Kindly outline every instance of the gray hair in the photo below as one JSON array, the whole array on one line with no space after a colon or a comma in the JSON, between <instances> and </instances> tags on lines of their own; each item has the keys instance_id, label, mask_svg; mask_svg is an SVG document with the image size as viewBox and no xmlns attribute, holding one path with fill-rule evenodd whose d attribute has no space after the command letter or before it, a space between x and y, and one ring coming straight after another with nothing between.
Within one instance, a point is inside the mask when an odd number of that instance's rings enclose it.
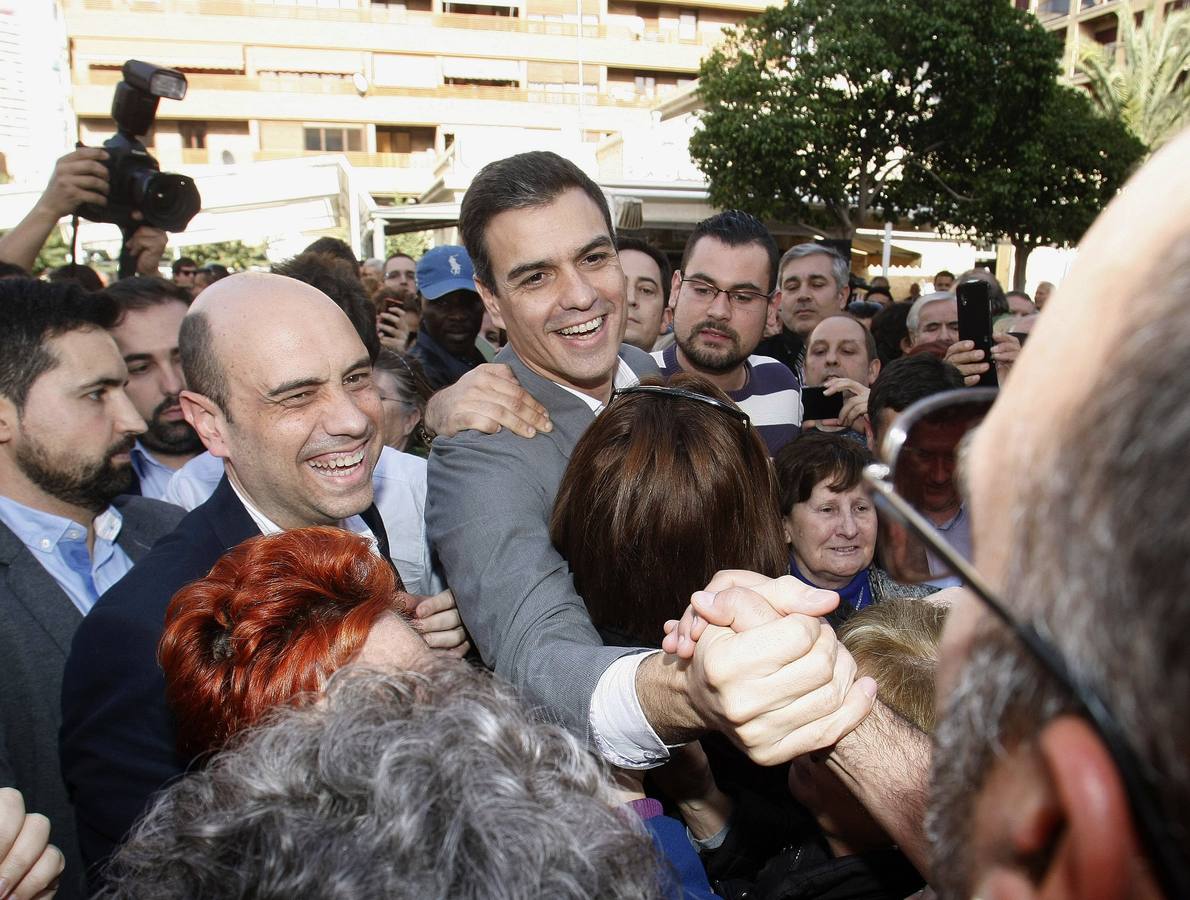
<instances>
[{"instance_id":1,"label":"gray hair","mask_svg":"<svg viewBox=\"0 0 1190 900\"><path fill-rule=\"evenodd\" d=\"M924 307L933 303L948 300L956 300L956 295L952 292L945 292L941 291L924 294L915 301L911 307L906 320L906 329L911 334L915 334L919 327L921 313Z\"/></svg>"},{"instance_id":2,"label":"gray hair","mask_svg":"<svg viewBox=\"0 0 1190 900\"><path fill-rule=\"evenodd\" d=\"M599 763L564 728L534 721L505 687L463 663L444 660L423 673L379 673L346 667L330 679L323 704L277 710L263 726L245 732L245 739L163 793L115 857L108 873L107 898L362 898L649 898L662 896L661 867L645 829L610 805L608 784Z\"/></svg>"},{"instance_id":3,"label":"gray hair","mask_svg":"<svg viewBox=\"0 0 1190 900\"><path fill-rule=\"evenodd\" d=\"M1183 706L1190 693L1190 664L1182 645L1190 620L1185 594L1190 581L1190 477L1185 450L1190 440L1190 316L1184 302L1190 295L1190 246L1181 235L1162 258L1175 257L1174 276L1163 283L1164 293L1143 325L1124 337L1100 368L1104 378L1090 390L1074 424L1060 433L1044 459L1037 459L1020 493L1029 503L1018 515L1008 556L1013 561L1002 595L1020 619L1033 622L1060 652L1074 677L1095 687L1161 788L1155 801L1176 842L1190 841L1190 725ZM980 635L935 734L933 805L927 825L935 850L934 882L945 895L967 895L970 807L997 755L1037 735L1054 716L1078 710L1073 700L1001 626L988 624Z\"/></svg>"},{"instance_id":4,"label":"gray hair","mask_svg":"<svg viewBox=\"0 0 1190 900\"><path fill-rule=\"evenodd\" d=\"M850 267L848 261L831 248L811 241L795 245L785 252L781 258L777 270L778 283L783 280L784 270L789 262L817 254L825 255L830 258L832 275L835 281L836 289L840 290L848 288L850 284Z\"/></svg>"}]
</instances>

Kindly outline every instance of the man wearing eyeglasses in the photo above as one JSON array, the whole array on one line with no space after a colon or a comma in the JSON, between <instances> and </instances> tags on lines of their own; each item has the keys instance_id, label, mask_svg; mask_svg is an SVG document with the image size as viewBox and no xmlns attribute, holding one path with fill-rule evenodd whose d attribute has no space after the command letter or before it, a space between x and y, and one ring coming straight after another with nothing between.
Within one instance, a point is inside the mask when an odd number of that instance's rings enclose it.
<instances>
[{"instance_id":1,"label":"man wearing eyeglasses","mask_svg":"<svg viewBox=\"0 0 1190 900\"><path fill-rule=\"evenodd\" d=\"M670 303L674 313L675 344L652 355L665 376L685 371L704 376L721 388L750 418L772 455L796 436L802 417L799 382L787 367L771 357L752 355L764 334L765 325L776 304L774 289L778 250L770 233L756 217L733 209L699 222L687 242L680 270L673 274Z\"/></svg>"},{"instance_id":2,"label":"man wearing eyeglasses","mask_svg":"<svg viewBox=\"0 0 1190 900\"><path fill-rule=\"evenodd\" d=\"M988 396L957 389L912 406L891 426L884 463L864 473L879 499L960 574L968 589L949 611L938 667L939 718L933 737L933 772L927 828L933 847L928 880L943 898L1190 898L1190 768L1186 761L1190 738L1190 658L1183 643L1190 629L1187 447L1190 443L1190 314L1186 302L1190 284L1190 132L1183 132L1140 170L1087 233L1070 274L988 414L959 455L974 540L974 564L968 564L937 535L896 484L901 444L912 445L916 427L988 401ZM1137 282L1156 286L1125 305L1118 302Z\"/></svg>"},{"instance_id":3,"label":"man wearing eyeglasses","mask_svg":"<svg viewBox=\"0 0 1190 900\"><path fill-rule=\"evenodd\" d=\"M828 746L869 710L875 684L854 678L854 663L817 617L838 605L837 595L785 586L786 600L798 613L742 642L723 630L687 664L637 648L604 646L574 585L566 562L549 539L549 517L559 484L578 439L619 388L635 385L638 376L657 372L648 354L623 342L627 284L616 255L610 213L600 188L573 164L552 153L533 152L492 163L477 174L462 203L460 229L474 268L475 284L490 314L506 329L510 342L497 358L549 414L553 429L526 437L505 428L488 435L472 429L434 441L429 461L426 519L428 531L468 627L486 663L593 743L614 766L642 769L665 763L671 746L711 729L723 732L760 762L772 764L815 746ZM767 251L752 244L745 249L760 254L742 273L709 264L698 272L722 280L734 292L748 290L760 294L756 328L762 328L771 276Z\"/></svg>"},{"instance_id":4,"label":"man wearing eyeglasses","mask_svg":"<svg viewBox=\"0 0 1190 900\"><path fill-rule=\"evenodd\" d=\"M397 292L403 302L412 300L417 295L416 262L410 255L398 253L388 257L384 264L384 284Z\"/></svg>"}]
</instances>

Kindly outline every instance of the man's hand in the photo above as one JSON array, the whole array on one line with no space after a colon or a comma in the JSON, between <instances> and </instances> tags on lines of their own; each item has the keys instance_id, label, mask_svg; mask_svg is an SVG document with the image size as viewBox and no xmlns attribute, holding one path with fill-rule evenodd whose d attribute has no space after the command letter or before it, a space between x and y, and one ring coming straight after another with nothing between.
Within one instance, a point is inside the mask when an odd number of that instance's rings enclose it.
<instances>
[{"instance_id":1,"label":"man's hand","mask_svg":"<svg viewBox=\"0 0 1190 900\"><path fill-rule=\"evenodd\" d=\"M407 347L409 334L402 314L386 311L379 313L377 320L377 333L382 347L402 354Z\"/></svg>"},{"instance_id":2,"label":"man's hand","mask_svg":"<svg viewBox=\"0 0 1190 900\"><path fill-rule=\"evenodd\" d=\"M20 900L47 900L56 892L58 879L65 865L64 857L56 847L48 843L50 831L49 821L44 815L26 813L22 796L18 790L0 787L0 898L16 898Z\"/></svg>"},{"instance_id":3,"label":"man's hand","mask_svg":"<svg viewBox=\"0 0 1190 900\"><path fill-rule=\"evenodd\" d=\"M55 222L62 217L71 214L83 203L106 204L109 191L109 177L107 168L101 163L109 158L107 152L99 148L82 147L67 154L57 161L47 187L37 202L37 206L48 215L52 215Z\"/></svg>"},{"instance_id":4,"label":"man's hand","mask_svg":"<svg viewBox=\"0 0 1190 900\"><path fill-rule=\"evenodd\" d=\"M694 656L695 645L709 624L743 631L785 615L826 616L838 606L839 594L809 586L789 575L774 579L746 570L724 570L717 573L703 591L696 592L681 619L665 622L662 649L687 660ZM753 592L766 602L767 606L752 602ZM725 602L716 602L721 591ZM750 589L744 594L738 589Z\"/></svg>"},{"instance_id":5,"label":"man's hand","mask_svg":"<svg viewBox=\"0 0 1190 900\"><path fill-rule=\"evenodd\" d=\"M550 432L552 428L547 412L519 383L508 366L501 364L483 364L468 372L453 385L436 392L428 404L425 417L426 427L435 434L448 437L469 429L491 434L505 427L522 437L531 438L539 431Z\"/></svg>"},{"instance_id":6,"label":"man's hand","mask_svg":"<svg viewBox=\"0 0 1190 900\"><path fill-rule=\"evenodd\" d=\"M80 204L89 202L106 205L109 188L107 170L101 161L108 158L106 151L96 148L80 148L58 159L45 192L17 225L0 239L0 261L11 263L31 272L38 253L61 218L75 211Z\"/></svg>"},{"instance_id":7,"label":"man's hand","mask_svg":"<svg viewBox=\"0 0 1190 900\"><path fill-rule=\"evenodd\" d=\"M979 381L979 376L988 370L988 364L985 360L983 351L976 349L973 341L966 340L956 342L948 348L944 357L944 361L958 368L964 377L965 386L975 386ZM1019 340L1011 334L1004 333L993 336L992 359L996 366L999 380L1003 383L1020 352L1021 348Z\"/></svg>"},{"instance_id":8,"label":"man's hand","mask_svg":"<svg viewBox=\"0 0 1190 900\"><path fill-rule=\"evenodd\" d=\"M855 681L856 665L848 652L840 645L831 626L816 617L793 613L762 623L763 618L776 614L761 595L740 589L715 595L714 605L720 606L736 627L748 628L742 632L710 624L698 641L686 675L687 697L707 726L725 734L756 762L771 766L832 745L856 727L870 711L877 690L871 678Z\"/></svg>"},{"instance_id":9,"label":"man's hand","mask_svg":"<svg viewBox=\"0 0 1190 900\"><path fill-rule=\"evenodd\" d=\"M839 415L836 419L826 420L821 424L829 426L840 426L867 434L867 420L869 388L851 379L836 377L825 382L824 396L832 396L842 393L846 396Z\"/></svg>"},{"instance_id":10,"label":"man's hand","mask_svg":"<svg viewBox=\"0 0 1190 900\"><path fill-rule=\"evenodd\" d=\"M682 647L690 661L650 656L638 669L638 685L656 665L670 666L701 726L724 733L756 762L769 766L829 746L856 727L869 712L876 693L876 683L868 678L855 680L855 662L838 641L831 627L818 618L837 606L838 595L809 587L788 576L773 580L753 573L733 571L719 573L705 591L692 597L693 608L683 618L691 633L678 637L679 624L667 628L666 645ZM664 703L664 697L639 691L643 702Z\"/></svg>"},{"instance_id":11,"label":"man's hand","mask_svg":"<svg viewBox=\"0 0 1190 900\"><path fill-rule=\"evenodd\" d=\"M410 611L416 627L429 647L457 657L465 656L470 647L452 592L448 589L436 595L428 596L410 595Z\"/></svg>"},{"instance_id":12,"label":"man's hand","mask_svg":"<svg viewBox=\"0 0 1190 900\"><path fill-rule=\"evenodd\" d=\"M159 265L167 245L168 237L165 231L146 225L140 225L127 241L126 246L129 253L136 261L136 274L147 277L160 277Z\"/></svg>"}]
</instances>

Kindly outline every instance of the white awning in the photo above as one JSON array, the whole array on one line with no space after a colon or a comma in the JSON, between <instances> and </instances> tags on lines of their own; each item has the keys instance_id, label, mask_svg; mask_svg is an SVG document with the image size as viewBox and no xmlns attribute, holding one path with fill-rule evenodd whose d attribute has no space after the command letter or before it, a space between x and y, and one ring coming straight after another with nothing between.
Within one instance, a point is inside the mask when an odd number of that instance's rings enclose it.
<instances>
[{"instance_id":1,"label":"white awning","mask_svg":"<svg viewBox=\"0 0 1190 900\"><path fill-rule=\"evenodd\" d=\"M187 41L163 41L105 38L101 39L77 38L74 43L74 55L84 64L122 65L128 59L138 59L171 68L214 69L240 71L244 68L243 46L234 44Z\"/></svg>"},{"instance_id":2,"label":"white awning","mask_svg":"<svg viewBox=\"0 0 1190 900\"><path fill-rule=\"evenodd\" d=\"M474 58L443 57L442 62L442 73L444 78L493 81L511 81L519 83L521 76L521 64L515 60L502 60Z\"/></svg>"},{"instance_id":3,"label":"white awning","mask_svg":"<svg viewBox=\"0 0 1190 900\"><path fill-rule=\"evenodd\" d=\"M356 51L346 51L305 48L265 47L249 47L248 52L250 61L256 70L272 71L341 74L350 74L364 70L362 54Z\"/></svg>"}]
</instances>

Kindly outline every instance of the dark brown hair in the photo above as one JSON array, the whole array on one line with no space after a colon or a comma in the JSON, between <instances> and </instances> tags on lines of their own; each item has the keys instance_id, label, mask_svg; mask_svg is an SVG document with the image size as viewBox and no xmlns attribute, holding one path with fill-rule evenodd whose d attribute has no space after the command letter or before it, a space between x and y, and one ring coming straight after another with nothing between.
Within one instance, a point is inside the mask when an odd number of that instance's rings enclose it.
<instances>
[{"instance_id":1,"label":"dark brown hair","mask_svg":"<svg viewBox=\"0 0 1190 900\"><path fill-rule=\"evenodd\" d=\"M779 450L774 460L780 496L780 514L787 517L795 504L808 500L815 486L825 479L831 479L828 486L833 492L849 491L861 482L864 467L873 461L871 454L856 441L841 434L811 431L801 433Z\"/></svg>"},{"instance_id":2,"label":"dark brown hair","mask_svg":"<svg viewBox=\"0 0 1190 900\"><path fill-rule=\"evenodd\" d=\"M577 443L558 491L551 520L551 539L570 565L578 589L596 626L649 646L660 642L664 620L680 615L693 592L703 588L717 570L739 567L775 577L788 573L788 558L779 520L776 487L766 449L756 431L726 411L696 400L642 393L615 397ZM669 384L731 404L726 395L700 376L678 374Z\"/></svg>"}]
</instances>

